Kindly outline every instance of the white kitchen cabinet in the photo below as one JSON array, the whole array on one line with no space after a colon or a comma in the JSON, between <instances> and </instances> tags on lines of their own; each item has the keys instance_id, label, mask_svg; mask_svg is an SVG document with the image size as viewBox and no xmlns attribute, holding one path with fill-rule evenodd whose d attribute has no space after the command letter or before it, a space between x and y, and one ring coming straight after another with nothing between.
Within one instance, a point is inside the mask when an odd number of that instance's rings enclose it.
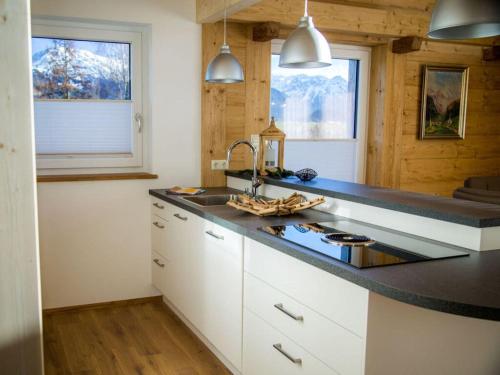
<instances>
[{"instance_id":1,"label":"white kitchen cabinet","mask_svg":"<svg viewBox=\"0 0 500 375\"><path fill-rule=\"evenodd\" d=\"M314 357L301 347L249 310L244 309L244 337L243 350L244 354L243 359L243 375L338 375L338 373L328 367L323 363Z\"/></svg>"},{"instance_id":2,"label":"white kitchen cabinet","mask_svg":"<svg viewBox=\"0 0 500 375\"><path fill-rule=\"evenodd\" d=\"M264 281L278 290L294 298L315 311L360 337L365 338L366 334L369 294L368 290L276 250L259 242L245 238L245 254L244 267L246 272Z\"/></svg>"},{"instance_id":3,"label":"white kitchen cabinet","mask_svg":"<svg viewBox=\"0 0 500 375\"><path fill-rule=\"evenodd\" d=\"M260 344L255 344L256 348L269 346L265 335L257 336L252 332L255 328L247 321L250 315L250 322L255 322L254 314L289 340L288 346L295 345L301 348L307 354L301 354L322 363L332 371L344 375L360 375L364 373L368 303L369 291L280 252L251 239L245 238L244 317L244 347L243 360L246 367L250 366L248 356L255 356L245 348L252 346L247 341L261 340ZM250 375L258 372L248 371L243 375Z\"/></svg>"},{"instance_id":4,"label":"white kitchen cabinet","mask_svg":"<svg viewBox=\"0 0 500 375\"><path fill-rule=\"evenodd\" d=\"M152 201L165 208L153 207L152 220L158 220L163 227L165 253L160 253L168 263L163 282L156 273L159 284L164 283L164 287L158 287L166 297L184 316L237 370L241 371L243 262L243 236L197 216L183 209L162 201L160 203ZM159 228L153 230L153 254L160 245ZM157 217L158 211L163 217Z\"/></svg>"},{"instance_id":5,"label":"white kitchen cabinet","mask_svg":"<svg viewBox=\"0 0 500 375\"><path fill-rule=\"evenodd\" d=\"M199 269L196 279L198 316L198 328L225 356L237 369L241 368L242 311L243 275L243 236L208 221L204 221L202 246L198 249L197 262Z\"/></svg>"},{"instance_id":6,"label":"white kitchen cabinet","mask_svg":"<svg viewBox=\"0 0 500 375\"><path fill-rule=\"evenodd\" d=\"M245 290L244 297L244 308L258 316L267 322L277 330L281 332L300 345L331 368L342 374L359 375L363 373L363 361L365 349L365 341L360 337L301 303L294 298L283 293L261 280L245 272L244 281Z\"/></svg>"}]
</instances>

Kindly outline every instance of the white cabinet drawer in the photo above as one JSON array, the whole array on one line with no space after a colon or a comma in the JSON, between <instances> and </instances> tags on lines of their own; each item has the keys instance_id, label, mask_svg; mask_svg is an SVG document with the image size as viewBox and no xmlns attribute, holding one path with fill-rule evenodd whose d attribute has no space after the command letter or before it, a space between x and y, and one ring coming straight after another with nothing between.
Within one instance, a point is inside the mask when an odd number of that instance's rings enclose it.
<instances>
[{"instance_id":1,"label":"white cabinet drawer","mask_svg":"<svg viewBox=\"0 0 500 375\"><path fill-rule=\"evenodd\" d=\"M314 311L253 276L245 272L244 285L244 307L262 318L271 325L302 346L316 357L341 374L354 374L358 375L363 373L364 353L364 340L346 329L320 315Z\"/></svg>"},{"instance_id":2,"label":"white cabinet drawer","mask_svg":"<svg viewBox=\"0 0 500 375\"><path fill-rule=\"evenodd\" d=\"M243 352L243 375L334 375L338 373L328 367L284 335L272 327L260 318L247 309L244 309L244 329Z\"/></svg>"},{"instance_id":3,"label":"white cabinet drawer","mask_svg":"<svg viewBox=\"0 0 500 375\"><path fill-rule=\"evenodd\" d=\"M151 197L151 210L152 214L153 214L160 217L164 219L167 219L167 212L169 204L168 204L164 201L154 197Z\"/></svg>"},{"instance_id":4,"label":"white cabinet drawer","mask_svg":"<svg viewBox=\"0 0 500 375\"><path fill-rule=\"evenodd\" d=\"M243 251L243 236L237 233L219 225L205 220L205 229L204 233L206 241L211 241L215 243L219 246L231 250L237 248L238 250L238 256L242 255ZM242 257L240 260L242 265L243 260Z\"/></svg>"},{"instance_id":5,"label":"white cabinet drawer","mask_svg":"<svg viewBox=\"0 0 500 375\"><path fill-rule=\"evenodd\" d=\"M157 253L153 251L152 254L151 264L152 270L152 281L153 285L165 295L167 288L167 260L163 257Z\"/></svg>"},{"instance_id":6,"label":"white cabinet drawer","mask_svg":"<svg viewBox=\"0 0 500 375\"><path fill-rule=\"evenodd\" d=\"M320 314L337 323L362 338L366 337L366 333L368 306L368 290L331 274L248 238L245 238L245 258L244 263L245 271L253 275Z\"/></svg>"},{"instance_id":7,"label":"white cabinet drawer","mask_svg":"<svg viewBox=\"0 0 500 375\"><path fill-rule=\"evenodd\" d=\"M168 253L168 249L167 232L169 223L165 220L153 214L151 217L151 220L152 250L157 253L168 259L169 258Z\"/></svg>"}]
</instances>

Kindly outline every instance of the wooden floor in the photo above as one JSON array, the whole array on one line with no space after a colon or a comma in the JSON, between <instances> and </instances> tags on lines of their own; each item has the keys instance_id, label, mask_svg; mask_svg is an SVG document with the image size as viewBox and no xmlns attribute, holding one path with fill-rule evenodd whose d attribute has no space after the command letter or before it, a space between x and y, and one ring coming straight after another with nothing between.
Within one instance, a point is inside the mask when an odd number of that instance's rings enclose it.
<instances>
[{"instance_id":1,"label":"wooden floor","mask_svg":"<svg viewBox=\"0 0 500 375\"><path fill-rule=\"evenodd\" d=\"M49 313L44 315L44 350L46 375L59 374L98 374L109 375L132 374L176 374L180 375L203 374L231 374L224 366L190 330L160 300L138 304Z\"/></svg>"}]
</instances>

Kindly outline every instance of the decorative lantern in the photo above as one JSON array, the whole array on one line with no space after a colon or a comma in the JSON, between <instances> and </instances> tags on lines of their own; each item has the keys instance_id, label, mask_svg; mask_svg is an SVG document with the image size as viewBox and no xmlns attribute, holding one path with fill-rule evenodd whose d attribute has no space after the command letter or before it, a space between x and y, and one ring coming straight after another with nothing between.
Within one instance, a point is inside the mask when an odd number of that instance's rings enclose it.
<instances>
[{"instance_id":1,"label":"decorative lantern","mask_svg":"<svg viewBox=\"0 0 500 375\"><path fill-rule=\"evenodd\" d=\"M267 174L265 170L278 167L283 169L284 161L284 153L285 133L276 127L274 117L272 117L269 127L260 133L259 153L260 172L262 176Z\"/></svg>"}]
</instances>

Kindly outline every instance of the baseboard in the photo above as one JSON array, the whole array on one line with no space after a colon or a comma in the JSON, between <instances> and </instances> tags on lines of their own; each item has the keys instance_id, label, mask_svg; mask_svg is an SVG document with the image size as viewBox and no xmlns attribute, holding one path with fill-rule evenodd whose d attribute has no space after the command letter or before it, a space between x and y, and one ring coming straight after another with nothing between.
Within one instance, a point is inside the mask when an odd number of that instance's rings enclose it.
<instances>
[{"instance_id":1,"label":"baseboard","mask_svg":"<svg viewBox=\"0 0 500 375\"><path fill-rule=\"evenodd\" d=\"M232 374L237 375L241 375L241 371L234 367L231 363L197 328L176 308L167 298L163 296L163 302L184 324L206 347L217 357Z\"/></svg>"},{"instance_id":2,"label":"baseboard","mask_svg":"<svg viewBox=\"0 0 500 375\"><path fill-rule=\"evenodd\" d=\"M156 302L158 303L162 302L162 295L158 296L154 296L123 300L104 302L89 304L81 305L77 305L62 307L46 309L43 310L43 314L46 315L58 313L63 312L79 310L98 309L104 308L115 307L140 304L152 302Z\"/></svg>"}]
</instances>

